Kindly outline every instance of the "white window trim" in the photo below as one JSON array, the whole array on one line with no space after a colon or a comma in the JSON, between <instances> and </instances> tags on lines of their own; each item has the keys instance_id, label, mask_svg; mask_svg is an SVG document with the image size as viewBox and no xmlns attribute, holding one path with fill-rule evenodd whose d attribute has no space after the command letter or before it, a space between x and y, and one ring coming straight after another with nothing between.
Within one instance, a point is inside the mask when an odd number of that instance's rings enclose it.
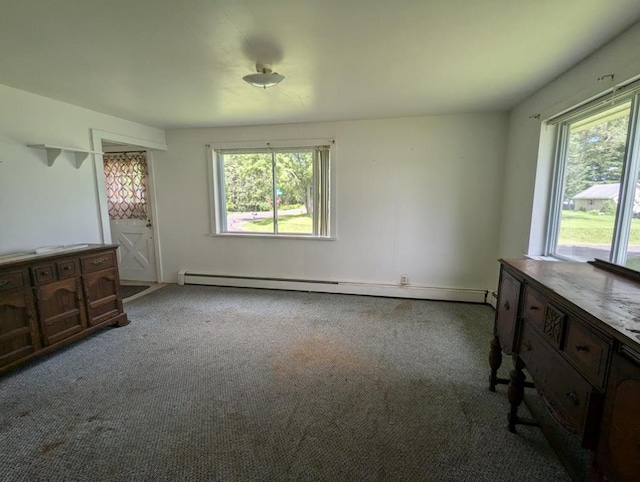
<instances>
[{"instance_id":1,"label":"white window trim","mask_svg":"<svg viewBox=\"0 0 640 482\"><path fill-rule=\"evenodd\" d=\"M245 141L231 142L213 142L206 144L209 187L210 227L209 236L215 237L261 239L284 239L318 241L334 241L338 239L336 227L337 227L336 202L337 197L336 190L336 143L335 139L320 138L322 139L276 140ZM222 208L220 196L217 194L221 188L220 174L217 165L217 159L216 150L266 149L307 148L316 147L321 145L328 145L330 149L330 164L329 175L330 179L329 200L329 236L317 236L310 234L284 234L224 232Z\"/></svg>"}]
</instances>

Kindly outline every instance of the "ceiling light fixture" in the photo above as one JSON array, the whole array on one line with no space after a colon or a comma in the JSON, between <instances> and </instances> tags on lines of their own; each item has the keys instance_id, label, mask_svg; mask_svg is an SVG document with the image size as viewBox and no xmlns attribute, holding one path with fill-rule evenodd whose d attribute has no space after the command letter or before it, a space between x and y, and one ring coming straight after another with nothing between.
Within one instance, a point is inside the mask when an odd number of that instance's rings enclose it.
<instances>
[{"instance_id":1,"label":"ceiling light fixture","mask_svg":"<svg viewBox=\"0 0 640 482\"><path fill-rule=\"evenodd\" d=\"M271 87L284 80L284 76L272 71L270 66L257 63L256 66L257 73L247 75L243 77L243 80L252 85L266 89L267 87Z\"/></svg>"}]
</instances>

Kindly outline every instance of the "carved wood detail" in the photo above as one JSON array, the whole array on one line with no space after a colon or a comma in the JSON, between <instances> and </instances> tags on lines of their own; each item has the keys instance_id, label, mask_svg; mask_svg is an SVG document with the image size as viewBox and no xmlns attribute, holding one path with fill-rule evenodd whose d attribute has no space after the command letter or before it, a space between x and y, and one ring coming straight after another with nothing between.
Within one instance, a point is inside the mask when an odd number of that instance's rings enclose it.
<instances>
[{"instance_id":1,"label":"carved wood detail","mask_svg":"<svg viewBox=\"0 0 640 482\"><path fill-rule=\"evenodd\" d=\"M566 316L551 305L546 305L543 332L554 342L556 346L560 346L561 339L564 329L564 323Z\"/></svg>"}]
</instances>

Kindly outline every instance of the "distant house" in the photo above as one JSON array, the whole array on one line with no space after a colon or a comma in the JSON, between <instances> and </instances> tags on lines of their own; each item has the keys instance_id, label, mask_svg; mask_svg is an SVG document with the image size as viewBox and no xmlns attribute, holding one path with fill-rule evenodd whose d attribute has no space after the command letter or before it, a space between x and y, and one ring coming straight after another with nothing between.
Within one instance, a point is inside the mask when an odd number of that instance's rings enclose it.
<instances>
[{"instance_id":1,"label":"distant house","mask_svg":"<svg viewBox=\"0 0 640 482\"><path fill-rule=\"evenodd\" d=\"M612 201L616 204L618 203L620 187L620 183L613 183L609 184L601 184L592 186L581 192L572 198L574 204L573 206L574 210L595 211L601 211L607 201ZM633 210L634 214L640 213L640 184L636 188L634 207Z\"/></svg>"}]
</instances>

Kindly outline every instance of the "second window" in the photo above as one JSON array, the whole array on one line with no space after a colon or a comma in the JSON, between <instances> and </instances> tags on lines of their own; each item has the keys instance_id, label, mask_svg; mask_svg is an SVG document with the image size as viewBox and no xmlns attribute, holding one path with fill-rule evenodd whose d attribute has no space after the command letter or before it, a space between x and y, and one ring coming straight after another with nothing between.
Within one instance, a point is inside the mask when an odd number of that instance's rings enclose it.
<instances>
[{"instance_id":1,"label":"second window","mask_svg":"<svg viewBox=\"0 0 640 482\"><path fill-rule=\"evenodd\" d=\"M313 146L296 148L224 149L214 149L216 176L217 230L218 234L276 235L314 237L329 237L330 146Z\"/></svg>"}]
</instances>

